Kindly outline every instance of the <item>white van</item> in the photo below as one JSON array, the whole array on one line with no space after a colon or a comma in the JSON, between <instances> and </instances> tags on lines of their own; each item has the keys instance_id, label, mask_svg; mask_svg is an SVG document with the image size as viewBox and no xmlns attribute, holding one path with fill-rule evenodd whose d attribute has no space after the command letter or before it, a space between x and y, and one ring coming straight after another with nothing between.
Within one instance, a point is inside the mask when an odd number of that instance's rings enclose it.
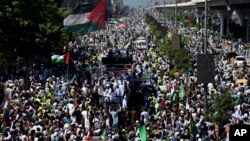
<instances>
[{"instance_id":1,"label":"white van","mask_svg":"<svg viewBox=\"0 0 250 141\"><path fill-rule=\"evenodd\" d=\"M147 49L148 47L147 41L143 38L138 38L135 42L135 47L138 49Z\"/></svg>"}]
</instances>

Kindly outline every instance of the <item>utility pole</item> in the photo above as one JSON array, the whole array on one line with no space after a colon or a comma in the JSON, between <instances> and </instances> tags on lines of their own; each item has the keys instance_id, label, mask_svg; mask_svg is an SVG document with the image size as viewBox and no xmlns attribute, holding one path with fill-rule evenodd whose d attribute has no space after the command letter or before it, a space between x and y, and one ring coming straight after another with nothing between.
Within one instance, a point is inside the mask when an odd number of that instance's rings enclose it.
<instances>
[{"instance_id":1,"label":"utility pole","mask_svg":"<svg viewBox=\"0 0 250 141\"><path fill-rule=\"evenodd\" d=\"M205 33L204 38L204 54L206 57L207 53L207 11L208 7L207 4L207 0L205 0L205 21L204 19L205 24L204 25L205 31L204 35ZM206 113L207 107L207 100L208 88L207 84L208 86L208 83L204 83L204 109Z\"/></svg>"},{"instance_id":2,"label":"utility pole","mask_svg":"<svg viewBox=\"0 0 250 141\"><path fill-rule=\"evenodd\" d=\"M175 28L174 33L177 34L177 0L175 0Z\"/></svg>"},{"instance_id":3,"label":"utility pole","mask_svg":"<svg viewBox=\"0 0 250 141\"><path fill-rule=\"evenodd\" d=\"M181 36L182 35L178 34L177 25L177 0L175 0L175 22L174 31L172 37L172 49L175 50L179 50L181 46Z\"/></svg>"},{"instance_id":4,"label":"utility pole","mask_svg":"<svg viewBox=\"0 0 250 141\"><path fill-rule=\"evenodd\" d=\"M70 8L69 5L70 1L69 3L69 0L67 1L67 5L68 9Z\"/></svg>"},{"instance_id":5,"label":"utility pole","mask_svg":"<svg viewBox=\"0 0 250 141\"><path fill-rule=\"evenodd\" d=\"M164 7L163 5L163 11L164 15L163 13L164 17L163 16L164 19L164 23L166 27L167 23L166 18L166 13L167 9L166 11L165 6L166 5L165 0L164 1L164 5L163 3Z\"/></svg>"},{"instance_id":6,"label":"utility pole","mask_svg":"<svg viewBox=\"0 0 250 141\"><path fill-rule=\"evenodd\" d=\"M208 7L207 4L207 0L205 0L205 16L204 23L205 21L204 26L205 30L204 33L205 31L204 35L205 33L204 38L204 54L207 54L207 11Z\"/></svg>"},{"instance_id":7,"label":"utility pole","mask_svg":"<svg viewBox=\"0 0 250 141\"><path fill-rule=\"evenodd\" d=\"M150 3L151 8L150 12L151 10L151 16L153 16L153 11L152 6L153 8L152 4L153 6L153 1L151 0L151 5Z\"/></svg>"}]
</instances>

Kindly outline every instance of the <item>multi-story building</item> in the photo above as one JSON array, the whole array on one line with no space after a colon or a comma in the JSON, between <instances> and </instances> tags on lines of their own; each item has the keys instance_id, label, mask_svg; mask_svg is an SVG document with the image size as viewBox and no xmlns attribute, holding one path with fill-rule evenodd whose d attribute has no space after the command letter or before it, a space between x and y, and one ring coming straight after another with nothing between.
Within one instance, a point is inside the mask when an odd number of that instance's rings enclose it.
<instances>
[{"instance_id":1,"label":"multi-story building","mask_svg":"<svg viewBox=\"0 0 250 141\"><path fill-rule=\"evenodd\" d=\"M192 0L165 0L166 4L174 4L175 2L179 3L190 2Z\"/></svg>"},{"instance_id":2,"label":"multi-story building","mask_svg":"<svg viewBox=\"0 0 250 141\"><path fill-rule=\"evenodd\" d=\"M79 4L84 3L90 3L98 1L96 0L63 0L61 7L72 9L79 5Z\"/></svg>"},{"instance_id":3,"label":"multi-story building","mask_svg":"<svg viewBox=\"0 0 250 141\"><path fill-rule=\"evenodd\" d=\"M123 5L123 0L111 0L111 10L113 15L118 15L122 12L124 4Z\"/></svg>"},{"instance_id":4,"label":"multi-story building","mask_svg":"<svg viewBox=\"0 0 250 141\"><path fill-rule=\"evenodd\" d=\"M61 6L62 7L70 9L76 8L75 7L82 3L82 0L63 0L63 2Z\"/></svg>"}]
</instances>

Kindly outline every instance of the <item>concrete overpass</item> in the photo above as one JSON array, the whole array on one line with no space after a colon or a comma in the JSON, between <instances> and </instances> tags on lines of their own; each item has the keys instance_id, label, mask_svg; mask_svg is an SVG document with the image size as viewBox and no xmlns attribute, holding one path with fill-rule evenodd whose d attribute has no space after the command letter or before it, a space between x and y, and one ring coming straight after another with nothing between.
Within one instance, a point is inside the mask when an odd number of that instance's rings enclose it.
<instances>
[{"instance_id":1,"label":"concrete overpass","mask_svg":"<svg viewBox=\"0 0 250 141\"><path fill-rule=\"evenodd\" d=\"M207 0L208 4L208 8L226 8L227 6L231 6L233 8L246 8L250 9L250 0ZM177 3L178 8L181 9L187 9L200 8L204 8L205 4L205 0L190 0L190 1L182 3ZM151 8L154 8L159 9L163 8L174 9L176 5L177 4L163 4L161 5L156 5Z\"/></svg>"},{"instance_id":2,"label":"concrete overpass","mask_svg":"<svg viewBox=\"0 0 250 141\"><path fill-rule=\"evenodd\" d=\"M223 36L228 35L228 24L231 17L233 13L235 14L239 24L245 28L246 30L246 34L245 32L246 37L243 39L246 41L250 41L250 0L207 0L208 7L208 11L211 10L216 11L217 15L220 20L220 35ZM203 21L204 15L205 0L190 0L190 1L182 3L178 3L177 6L178 11L181 10L190 10L194 11L197 21ZM164 4L160 5L156 5L151 7L149 7L149 9L153 9L159 11L173 11L175 8L176 4Z\"/></svg>"},{"instance_id":3,"label":"concrete overpass","mask_svg":"<svg viewBox=\"0 0 250 141\"><path fill-rule=\"evenodd\" d=\"M189 2L179 3L177 3L177 6L178 8L182 8L187 9L195 7L197 3L200 3L206 1L204 0L190 0ZM170 8L174 9L176 5L176 4L165 4L161 5L158 5L154 6L154 8L159 9L163 8L167 8L172 9Z\"/></svg>"}]
</instances>

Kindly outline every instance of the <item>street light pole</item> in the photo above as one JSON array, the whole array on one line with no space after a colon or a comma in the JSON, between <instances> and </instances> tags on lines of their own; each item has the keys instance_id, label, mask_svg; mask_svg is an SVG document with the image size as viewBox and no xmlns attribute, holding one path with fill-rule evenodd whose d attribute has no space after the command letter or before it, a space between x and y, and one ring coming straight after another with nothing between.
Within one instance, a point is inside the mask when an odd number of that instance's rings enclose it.
<instances>
[{"instance_id":1,"label":"street light pole","mask_svg":"<svg viewBox=\"0 0 250 141\"><path fill-rule=\"evenodd\" d=\"M165 24L167 27L167 10L165 9L166 1L164 0L164 18Z\"/></svg>"},{"instance_id":2,"label":"street light pole","mask_svg":"<svg viewBox=\"0 0 250 141\"><path fill-rule=\"evenodd\" d=\"M204 19L205 24L204 25L205 31L204 35L205 33L204 40L204 55L208 54L207 53L207 8L208 10L207 6L208 8L207 4L207 0L205 0L205 21ZM204 84L204 109L206 113L207 107L207 101L208 87L207 85L209 84L205 83Z\"/></svg>"},{"instance_id":3,"label":"street light pole","mask_svg":"<svg viewBox=\"0 0 250 141\"><path fill-rule=\"evenodd\" d=\"M68 9L70 8L69 5L69 0L67 1L67 5Z\"/></svg>"},{"instance_id":4,"label":"street light pole","mask_svg":"<svg viewBox=\"0 0 250 141\"><path fill-rule=\"evenodd\" d=\"M175 29L174 33L177 34L177 0L175 0Z\"/></svg>"},{"instance_id":5,"label":"street light pole","mask_svg":"<svg viewBox=\"0 0 250 141\"><path fill-rule=\"evenodd\" d=\"M204 40L204 54L207 54L207 11L208 7L207 4L207 0L205 0L205 21L203 22L205 22L204 26L205 30L205 32L204 35L205 33Z\"/></svg>"}]
</instances>

